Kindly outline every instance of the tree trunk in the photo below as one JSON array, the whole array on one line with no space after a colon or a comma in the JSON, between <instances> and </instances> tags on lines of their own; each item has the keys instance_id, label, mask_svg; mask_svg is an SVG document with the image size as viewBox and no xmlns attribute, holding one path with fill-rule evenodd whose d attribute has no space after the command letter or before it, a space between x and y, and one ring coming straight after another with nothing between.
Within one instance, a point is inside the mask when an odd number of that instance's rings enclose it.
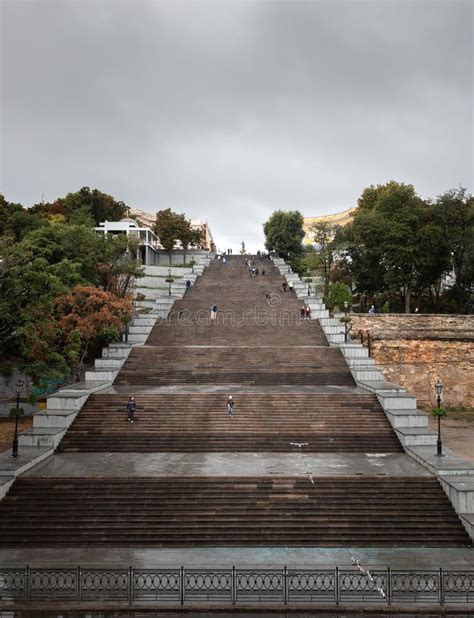
<instances>
[{"instance_id":1,"label":"tree trunk","mask_svg":"<svg viewBox=\"0 0 474 618\"><path fill-rule=\"evenodd\" d=\"M408 285L405 289L405 314L410 314L410 307L411 293L411 289Z\"/></svg>"}]
</instances>

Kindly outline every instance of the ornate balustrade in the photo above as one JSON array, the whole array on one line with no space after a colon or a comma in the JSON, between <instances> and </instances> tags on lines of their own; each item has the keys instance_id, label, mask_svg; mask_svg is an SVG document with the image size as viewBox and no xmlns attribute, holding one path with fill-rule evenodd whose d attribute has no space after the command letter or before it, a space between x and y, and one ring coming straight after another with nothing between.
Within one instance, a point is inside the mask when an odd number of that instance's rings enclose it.
<instances>
[{"instance_id":1,"label":"ornate balustrade","mask_svg":"<svg viewBox=\"0 0 474 618\"><path fill-rule=\"evenodd\" d=\"M419 571L382 569L296 569L292 568L274 569L242 569L234 567L227 569L147 568L40 568L27 567L23 568L0 568L0 601L16 602L45 600L62 602L111 601L133 604L142 603L192 604L202 602L238 604L271 603L284 604L303 603L346 604L355 603L414 604L418 603L442 605L457 603L474 603L474 571L430 570Z\"/></svg>"}]
</instances>

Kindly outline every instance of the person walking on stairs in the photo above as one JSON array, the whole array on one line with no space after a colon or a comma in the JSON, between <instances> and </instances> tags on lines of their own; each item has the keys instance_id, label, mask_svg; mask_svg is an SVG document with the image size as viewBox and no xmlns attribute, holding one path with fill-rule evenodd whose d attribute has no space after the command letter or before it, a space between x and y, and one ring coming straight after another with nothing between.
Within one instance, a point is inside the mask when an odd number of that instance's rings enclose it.
<instances>
[{"instance_id":1,"label":"person walking on stairs","mask_svg":"<svg viewBox=\"0 0 474 618\"><path fill-rule=\"evenodd\" d=\"M300 309L300 319L305 319L306 317L306 305L303 303Z\"/></svg>"},{"instance_id":2,"label":"person walking on stairs","mask_svg":"<svg viewBox=\"0 0 474 618\"><path fill-rule=\"evenodd\" d=\"M232 397L233 396L229 396L227 402L227 412L229 417L232 417L233 415L233 414L235 403Z\"/></svg>"},{"instance_id":3,"label":"person walking on stairs","mask_svg":"<svg viewBox=\"0 0 474 618\"><path fill-rule=\"evenodd\" d=\"M293 292L294 286L292 281L290 281L288 285L290 293Z\"/></svg>"},{"instance_id":4,"label":"person walking on stairs","mask_svg":"<svg viewBox=\"0 0 474 618\"><path fill-rule=\"evenodd\" d=\"M210 312L211 321L214 322L215 322L217 315L218 310L218 306L215 304L214 303L211 307Z\"/></svg>"},{"instance_id":5,"label":"person walking on stairs","mask_svg":"<svg viewBox=\"0 0 474 618\"><path fill-rule=\"evenodd\" d=\"M127 410L128 422L134 423L134 416L136 409L136 402L133 396L130 396L130 397L127 403Z\"/></svg>"},{"instance_id":6,"label":"person walking on stairs","mask_svg":"<svg viewBox=\"0 0 474 618\"><path fill-rule=\"evenodd\" d=\"M311 309L309 305L307 305L306 308L306 314L305 316L307 320L311 319Z\"/></svg>"}]
</instances>

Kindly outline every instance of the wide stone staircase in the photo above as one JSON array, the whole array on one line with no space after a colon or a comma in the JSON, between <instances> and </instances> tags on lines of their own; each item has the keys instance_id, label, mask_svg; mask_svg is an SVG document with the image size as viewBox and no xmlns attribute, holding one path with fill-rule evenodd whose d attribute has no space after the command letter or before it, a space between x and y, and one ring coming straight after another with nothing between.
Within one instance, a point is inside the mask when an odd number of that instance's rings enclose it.
<instances>
[{"instance_id":1,"label":"wide stone staircase","mask_svg":"<svg viewBox=\"0 0 474 618\"><path fill-rule=\"evenodd\" d=\"M139 451L144 452L213 452L217 451L280 452L295 451L291 443L305 441L307 452L401 452L402 448L374 395L354 394L350 401L345 394L305 394L301 393L281 394L240 394L235 396L236 403L233 417L229 420L226 410L226 397L221 394L177 394L141 395L135 422L131 426L126 420L126 398L122 395L92 395L60 445L60 451L115 452Z\"/></svg>"},{"instance_id":2,"label":"wide stone staircase","mask_svg":"<svg viewBox=\"0 0 474 618\"><path fill-rule=\"evenodd\" d=\"M149 334L143 333L144 344L130 350L111 387L81 400L81 408L52 459L18 479L0 504L0 546L93 547L264 547L454 547L471 545L469 538L436 477L421 468L417 474L407 463L398 438L376 395L359 389L339 348L331 347L319 321L300 319L301 300L295 292L282 292L283 275L268 258L251 257L263 275L250 276L243 256L232 256L225 262L215 259L182 298L175 301L168 319L159 318ZM131 394L136 397L138 405L134 424L126 421L126 401ZM239 462L267 461L268 474L260 475ZM101 462L84 475L84 456ZM234 416L227 416L226 403L229 394L235 399ZM71 475L76 457L81 459L81 474ZM210 321L210 307L215 303L219 309L217 320ZM199 472L202 462L215 469L215 475ZM226 458L234 462L230 472L222 472ZM285 471L285 462L291 462L298 475ZM119 453L122 473L113 469ZM397 466L390 468L386 460L397 457ZM122 472L133 455L129 475Z\"/></svg>"},{"instance_id":3,"label":"wide stone staircase","mask_svg":"<svg viewBox=\"0 0 474 618\"><path fill-rule=\"evenodd\" d=\"M136 385L159 386L174 384L223 384L248 385L277 385L282 384L356 386L353 378L344 358L339 349L326 347L237 347L231 351L225 347L167 347L146 346L133 349L114 384L132 386Z\"/></svg>"},{"instance_id":4,"label":"wide stone staircase","mask_svg":"<svg viewBox=\"0 0 474 618\"><path fill-rule=\"evenodd\" d=\"M73 545L80 544L169 547L222 546L279 546L296 545L319 546L409 546L432 545L449 548L466 542L466 536L446 496L435 479L319 478L315 485L305 478L205 478L172 477L161 479L142 478L106 480L69 478L55 479L24 478L17 481L7 500L0 505L0 540L13 544Z\"/></svg>"}]
</instances>

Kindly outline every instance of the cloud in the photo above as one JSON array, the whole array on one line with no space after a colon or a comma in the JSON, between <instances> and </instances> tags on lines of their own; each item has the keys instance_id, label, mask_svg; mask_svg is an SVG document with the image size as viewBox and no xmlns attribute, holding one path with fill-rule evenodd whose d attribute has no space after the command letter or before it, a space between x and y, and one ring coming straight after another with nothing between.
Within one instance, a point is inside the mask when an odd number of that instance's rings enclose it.
<instances>
[{"instance_id":1,"label":"cloud","mask_svg":"<svg viewBox=\"0 0 474 618\"><path fill-rule=\"evenodd\" d=\"M422 196L433 196L460 183L473 190L473 3L458 1L244 2L42 1L4 0L2 6L2 61L1 70L2 138L1 187L8 199L32 205L44 196L49 200L85 185L97 187L136 207L152 211L169 206L192 217L207 218L219 245L237 247L242 239L255 250L262 242L262 224L274 209L299 209L306 215L329 213L352 206L365 186L393 178L414 184Z\"/></svg>"}]
</instances>

